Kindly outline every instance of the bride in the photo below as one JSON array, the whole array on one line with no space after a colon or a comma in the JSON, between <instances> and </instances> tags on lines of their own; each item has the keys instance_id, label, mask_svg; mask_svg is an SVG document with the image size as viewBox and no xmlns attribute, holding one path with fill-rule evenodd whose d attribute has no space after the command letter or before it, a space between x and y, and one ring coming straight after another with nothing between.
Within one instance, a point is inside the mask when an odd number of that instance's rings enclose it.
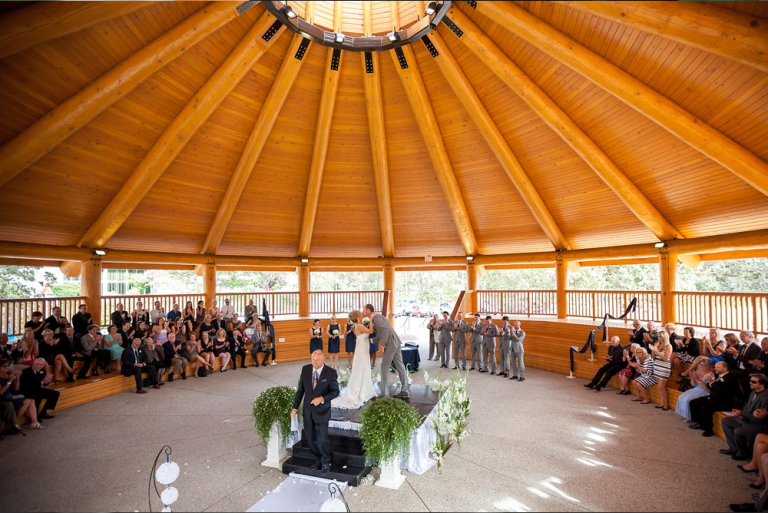
<instances>
[{"instance_id":1,"label":"bride","mask_svg":"<svg viewBox=\"0 0 768 513\"><path fill-rule=\"evenodd\" d=\"M332 407L344 409L357 409L361 407L376 395L373 386L369 350L369 335L374 332L372 322L367 329L362 323L360 311L352 311L348 317L355 325L354 331L357 339L350 379L344 394L332 402Z\"/></svg>"}]
</instances>

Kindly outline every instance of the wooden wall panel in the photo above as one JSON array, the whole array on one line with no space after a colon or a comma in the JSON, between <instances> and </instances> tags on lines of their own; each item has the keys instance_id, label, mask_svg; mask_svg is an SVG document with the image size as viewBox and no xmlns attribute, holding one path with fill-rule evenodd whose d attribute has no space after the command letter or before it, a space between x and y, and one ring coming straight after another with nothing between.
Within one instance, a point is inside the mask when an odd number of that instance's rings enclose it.
<instances>
[{"instance_id":1,"label":"wooden wall panel","mask_svg":"<svg viewBox=\"0 0 768 513\"><path fill-rule=\"evenodd\" d=\"M429 53L423 44L417 43L414 47L422 76L433 108L455 173L477 237L481 254L497 254L519 252L552 251L553 247L478 129Z\"/></svg>"},{"instance_id":2,"label":"wooden wall panel","mask_svg":"<svg viewBox=\"0 0 768 513\"><path fill-rule=\"evenodd\" d=\"M351 257L378 257L383 255L376 194L374 182L373 160L369 135L365 95L362 87L363 73L358 54L345 54L340 70L341 75L339 83L331 133L310 253L310 257L334 257L342 253Z\"/></svg>"},{"instance_id":3,"label":"wooden wall panel","mask_svg":"<svg viewBox=\"0 0 768 513\"><path fill-rule=\"evenodd\" d=\"M0 144L4 143L31 125L45 114L139 49L199 9L204 2L160 2L155 5L123 17L96 25L78 32L28 49L0 60L0 104L3 114L0 118Z\"/></svg>"},{"instance_id":4,"label":"wooden wall panel","mask_svg":"<svg viewBox=\"0 0 768 513\"><path fill-rule=\"evenodd\" d=\"M492 117L526 171L560 227L575 249L615 244L616 234L620 232L622 244L650 242L656 240L651 233L570 147L531 110L521 99L465 48L450 31L440 29L442 35ZM531 77L550 77L552 61L541 54L529 59L523 52L522 67ZM492 32L499 27L482 17L478 17L477 21L485 24L484 28ZM529 48L513 45L517 50ZM508 54L513 60L521 56ZM558 81L557 70L552 80Z\"/></svg>"},{"instance_id":5,"label":"wooden wall panel","mask_svg":"<svg viewBox=\"0 0 768 513\"><path fill-rule=\"evenodd\" d=\"M396 256L400 257L433 255L438 256L457 256L465 254L422 138L391 58L379 58L380 72L382 76L382 93L388 150Z\"/></svg>"},{"instance_id":6,"label":"wooden wall panel","mask_svg":"<svg viewBox=\"0 0 768 513\"><path fill-rule=\"evenodd\" d=\"M327 49L311 43L300 72L258 161L219 249L218 254L232 254L294 257L297 253L309 173Z\"/></svg>"}]
</instances>

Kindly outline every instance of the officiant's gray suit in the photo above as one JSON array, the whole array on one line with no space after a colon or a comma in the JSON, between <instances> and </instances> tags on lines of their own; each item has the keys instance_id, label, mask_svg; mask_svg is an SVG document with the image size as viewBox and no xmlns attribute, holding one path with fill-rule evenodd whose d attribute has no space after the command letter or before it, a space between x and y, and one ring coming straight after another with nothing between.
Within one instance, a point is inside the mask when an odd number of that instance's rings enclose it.
<instances>
[{"instance_id":1,"label":"officiant's gray suit","mask_svg":"<svg viewBox=\"0 0 768 513\"><path fill-rule=\"evenodd\" d=\"M381 383L383 396L387 396L389 392L388 385L388 377L391 365L394 362L402 385L401 392L409 392L408 378L402 357L401 348L402 343L399 337L387 319L380 314L375 314L372 319L375 331L383 348L383 353L381 367Z\"/></svg>"}]
</instances>

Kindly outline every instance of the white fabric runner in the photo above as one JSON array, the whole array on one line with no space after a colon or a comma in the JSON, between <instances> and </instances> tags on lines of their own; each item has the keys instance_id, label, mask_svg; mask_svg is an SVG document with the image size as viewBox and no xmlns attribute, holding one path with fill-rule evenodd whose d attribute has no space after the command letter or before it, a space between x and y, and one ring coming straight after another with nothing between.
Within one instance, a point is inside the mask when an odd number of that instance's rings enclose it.
<instances>
[{"instance_id":1,"label":"white fabric runner","mask_svg":"<svg viewBox=\"0 0 768 513\"><path fill-rule=\"evenodd\" d=\"M262 499L246 511L250 512L320 512L324 502L330 498L328 484L334 481L291 473L275 490L268 492ZM347 483L335 481L341 490L345 490Z\"/></svg>"}]
</instances>

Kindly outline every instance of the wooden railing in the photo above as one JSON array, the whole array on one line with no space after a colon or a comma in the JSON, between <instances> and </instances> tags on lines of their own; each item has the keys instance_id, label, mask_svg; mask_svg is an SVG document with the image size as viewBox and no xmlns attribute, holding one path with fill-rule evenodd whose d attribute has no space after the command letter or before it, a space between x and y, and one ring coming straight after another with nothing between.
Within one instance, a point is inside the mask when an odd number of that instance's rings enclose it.
<instances>
[{"instance_id":1,"label":"wooden railing","mask_svg":"<svg viewBox=\"0 0 768 513\"><path fill-rule=\"evenodd\" d=\"M359 310L367 304L372 304L377 310L383 307L385 299L385 291L371 291L349 292L333 291L335 292L310 292L310 315L329 315L346 314L354 310Z\"/></svg>"},{"instance_id":2,"label":"wooden railing","mask_svg":"<svg viewBox=\"0 0 768 513\"><path fill-rule=\"evenodd\" d=\"M728 331L750 330L756 333L768 333L768 293L740 293L684 292L675 292L678 310L678 323L686 325L712 327L717 327Z\"/></svg>"},{"instance_id":3,"label":"wooden railing","mask_svg":"<svg viewBox=\"0 0 768 513\"><path fill-rule=\"evenodd\" d=\"M220 293L216 295L216 299L220 308L225 305L225 299L230 299L230 303L241 318L244 316L246 306L252 298L258 314L261 315L264 301L271 316L281 316L290 315L294 316L299 314L299 292L256 292L254 293Z\"/></svg>"},{"instance_id":4,"label":"wooden railing","mask_svg":"<svg viewBox=\"0 0 768 513\"><path fill-rule=\"evenodd\" d=\"M557 292L552 290L521 291L483 290L477 292L478 311L483 314L514 315L530 315L557 316Z\"/></svg>"},{"instance_id":5,"label":"wooden railing","mask_svg":"<svg viewBox=\"0 0 768 513\"><path fill-rule=\"evenodd\" d=\"M43 320L50 316L54 307L60 306L62 310L62 315L70 319L78 312L78 306L84 302L84 297L63 297L59 298L1 299L0 302L0 332L5 332L11 335L20 335L24 333L24 326L32 317L32 312L39 311L43 313Z\"/></svg>"},{"instance_id":6,"label":"wooden railing","mask_svg":"<svg viewBox=\"0 0 768 513\"><path fill-rule=\"evenodd\" d=\"M633 298L638 297L638 307L636 312L630 314L625 321L629 322L635 319L649 321L661 322L661 294L657 291L608 291L586 290L571 290L567 292L568 306L568 316L596 319L602 319L606 313L616 316L622 315Z\"/></svg>"}]
</instances>

